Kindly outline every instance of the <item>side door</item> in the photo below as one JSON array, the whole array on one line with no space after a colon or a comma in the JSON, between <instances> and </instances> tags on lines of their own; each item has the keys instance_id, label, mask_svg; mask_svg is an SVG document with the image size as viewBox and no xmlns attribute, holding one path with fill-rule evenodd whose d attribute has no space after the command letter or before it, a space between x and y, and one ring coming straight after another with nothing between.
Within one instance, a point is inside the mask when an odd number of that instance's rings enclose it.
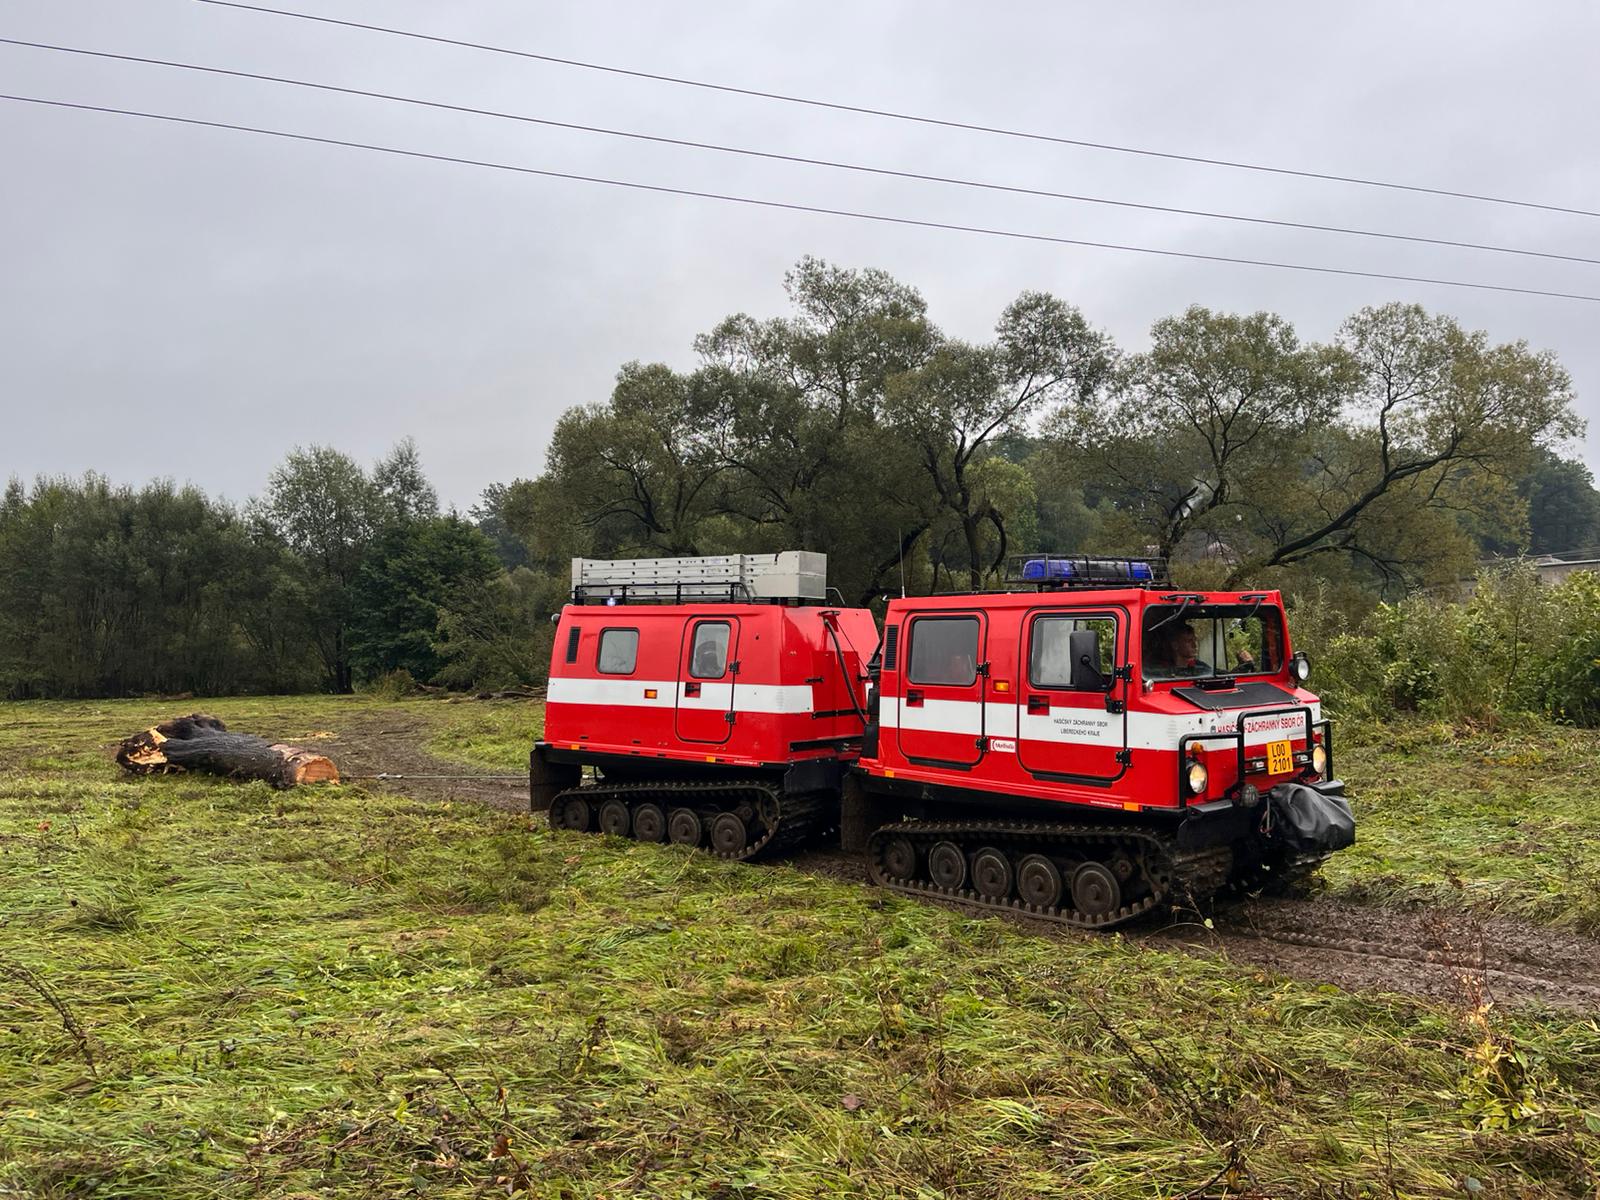
<instances>
[{"instance_id":1,"label":"side door","mask_svg":"<svg viewBox=\"0 0 1600 1200\"><path fill-rule=\"evenodd\" d=\"M905 667L898 714L898 745L907 760L922 765L966 768L979 762L984 750L988 665L984 658L986 643L986 619L982 613L942 613L911 616L901 634Z\"/></svg>"},{"instance_id":2,"label":"side door","mask_svg":"<svg viewBox=\"0 0 1600 1200\"><path fill-rule=\"evenodd\" d=\"M731 735L735 710L735 689L738 667L739 620L733 616L691 620L684 630L678 675L675 726L678 737L686 741L711 744L725 743Z\"/></svg>"},{"instance_id":3,"label":"side door","mask_svg":"<svg viewBox=\"0 0 1600 1200\"><path fill-rule=\"evenodd\" d=\"M1126 685L1116 669L1127 661L1128 618L1121 611L1071 610L1037 610L1025 616L1019 677L1024 685L1018 697L1018 757L1022 767L1037 777L1064 782L1108 782L1122 774L1127 746Z\"/></svg>"}]
</instances>

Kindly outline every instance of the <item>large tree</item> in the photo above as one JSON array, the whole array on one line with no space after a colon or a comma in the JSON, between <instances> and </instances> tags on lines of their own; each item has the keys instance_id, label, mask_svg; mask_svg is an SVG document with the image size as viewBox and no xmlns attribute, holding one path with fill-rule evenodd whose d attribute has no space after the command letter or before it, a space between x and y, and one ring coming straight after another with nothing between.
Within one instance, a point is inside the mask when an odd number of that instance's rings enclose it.
<instances>
[{"instance_id":1,"label":"large tree","mask_svg":"<svg viewBox=\"0 0 1600 1200\"><path fill-rule=\"evenodd\" d=\"M718 412L718 396L696 376L679 374L665 365L630 363L622 368L609 402L569 410L558 422L549 447L547 474L588 535L591 546L602 550L677 555L702 554L701 523L715 511L715 482L728 469L723 447L727 432Z\"/></svg>"},{"instance_id":2,"label":"large tree","mask_svg":"<svg viewBox=\"0 0 1600 1200\"><path fill-rule=\"evenodd\" d=\"M912 450L884 418L885 400L895 379L928 363L942 340L919 293L879 270L846 270L807 257L785 277L793 315L763 321L738 313L696 341L706 375L717 381L729 434L726 453L731 472L722 479L720 509L748 529L751 549L824 548L831 554L830 574L844 594L861 603L875 597L899 571L900 562L932 523L936 505Z\"/></svg>"},{"instance_id":3,"label":"large tree","mask_svg":"<svg viewBox=\"0 0 1600 1200\"><path fill-rule=\"evenodd\" d=\"M687 374L660 364L628 364L607 402L569 411L558 423L540 479L513 485L495 501L528 539L580 553L673 555L821 548L833 555L833 579L855 601L874 595L931 521L932 503L912 453L881 418L888 380L925 362L938 339L915 292L878 271L846 271L805 259L786 279L794 314L764 322L736 314L695 342L702 363Z\"/></svg>"},{"instance_id":4,"label":"large tree","mask_svg":"<svg viewBox=\"0 0 1600 1200\"><path fill-rule=\"evenodd\" d=\"M253 540L232 508L193 489L160 480L135 490L91 474L80 479L42 479L30 490L14 480L0 502L0 693L18 697L112 695L151 691L228 691L295 683L300 659L259 656L244 631L245 616L263 580L269 580L283 559L274 546Z\"/></svg>"},{"instance_id":5,"label":"large tree","mask_svg":"<svg viewBox=\"0 0 1600 1200\"><path fill-rule=\"evenodd\" d=\"M455 515L391 524L372 541L353 583L350 652L353 669L367 680L402 669L418 680L431 681L445 664L436 647L441 609L457 595L486 586L502 573L487 536Z\"/></svg>"},{"instance_id":6,"label":"large tree","mask_svg":"<svg viewBox=\"0 0 1600 1200\"><path fill-rule=\"evenodd\" d=\"M371 481L376 493L379 519L389 523L402 523L427 520L439 515L438 493L425 476L416 442L410 437L404 437L387 454L376 462L371 474Z\"/></svg>"},{"instance_id":7,"label":"large tree","mask_svg":"<svg viewBox=\"0 0 1600 1200\"><path fill-rule=\"evenodd\" d=\"M914 449L943 516L948 517L961 542L969 585L976 590L999 564L1007 548L1006 513L994 484L1011 476L997 464L984 471L996 439L1025 430L1034 415L1053 400L1069 400L1080 407L1092 404L1111 374L1114 358L1109 339L1091 328L1078 310L1043 293L1024 293L1000 317L994 343L978 346L952 340L942 342L924 365L894 377L887 386L889 424L896 437ZM983 532L986 525L993 533L993 560L986 561Z\"/></svg>"},{"instance_id":8,"label":"large tree","mask_svg":"<svg viewBox=\"0 0 1600 1200\"><path fill-rule=\"evenodd\" d=\"M296 448L270 476L266 493L250 509L263 537L277 538L293 554L297 569L291 585L304 630L324 665L327 687L336 692L351 692L354 678L350 628L357 615L355 584L371 543L385 530L430 518L437 513L437 497L422 473L415 446L407 438L376 463L370 476L353 458L329 447Z\"/></svg>"},{"instance_id":9,"label":"large tree","mask_svg":"<svg viewBox=\"0 0 1600 1200\"><path fill-rule=\"evenodd\" d=\"M1165 555L1212 551L1230 564L1227 581L1236 585L1268 571L1335 555L1362 563L1383 579L1417 581L1448 576L1470 559L1476 540L1521 527L1515 484L1536 451L1577 431L1569 378L1552 357L1519 343L1501 345L1417 306L1395 304L1361 310L1346 322L1332 346L1302 345L1286 321L1266 313L1242 318L1196 308L1155 325L1150 351L1131 360L1108 402L1069 405L1056 427L1059 451Z\"/></svg>"},{"instance_id":10,"label":"large tree","mask_svg":"<svg viewBox=\"0 0 1600 1200\"><path fill-rule=\"evenodd\" d=\"M1235 582L1263 569L1338 553L1361 555L1386 570L1397 565L1383 558L1382 531L1448 512L1477 533L1521 519L1514 506L1516 481L1528 469L1535 451L1579 433L1569 376L1550 353L1533 351L1523 342L1494 345L1483 331L1466 331L1454 320L1413 305L1391 304L1360 310L1342 327L1338 347L1355 366L1354 380L1343 395L1336 437L1305 439L1300 470L1285 476L1290 488L1271 505L1257 504L1259 543L1234 572Z\"/></svg>"},{"instance_id":11,"label":"large tree","mask_svg":"<svg viewBox=\"0 0 1600 1200\"><path fill-rule=\"evenodd\" d=\"M1196 306L1154 325L1150 350L1127 360L1109 393L1074 396L1063 412L1058 431L1073 451L1079 470L1135 517L1160 555L1174 556L1192 531L1217 525L1212 516L1275 487L1275 479L1295 469L1306 435L1332 421L1352 371L1347 355L1328 347L1303 345L1288 322L1272 314L1232 315Z\"/></svg>"},{"instance_id":12,"label":"large tree","mask_svg":"<svg viewBox=\"0 0 1600 1200\"><path fill-rule=\"evenodd\" d=\"M1600 557L1600 490L1596 489L1592 473L1583 462L1562 457L1545 447L1539 447L1529 470L1518 483L1518 493L1527 505L1528 540L1527 547L1531 553Z\"/></svg>"}]
</instances>

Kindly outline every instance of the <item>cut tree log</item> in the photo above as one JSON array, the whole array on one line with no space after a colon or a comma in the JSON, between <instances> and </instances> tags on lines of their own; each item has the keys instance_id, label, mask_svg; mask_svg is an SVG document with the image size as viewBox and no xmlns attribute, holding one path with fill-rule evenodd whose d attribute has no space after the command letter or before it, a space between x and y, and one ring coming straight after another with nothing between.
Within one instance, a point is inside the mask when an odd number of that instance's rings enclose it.
<instances>
[{"instance_id":1,"label":"cut tree log","mask_svg":"<svg viewBox=\"0 0 1600 1200\"><path fill-rule=\"evenodd\" d=\"M310 751L247 734L230 732L219 718L197 713L168 721L127 738L120 745L115 760L128 771L139 774L169 773L196 770L233 778L262 779L276 787L285 788L313 782L339 782L338 769L330 759Z\"/></svg>"}]
</instances>

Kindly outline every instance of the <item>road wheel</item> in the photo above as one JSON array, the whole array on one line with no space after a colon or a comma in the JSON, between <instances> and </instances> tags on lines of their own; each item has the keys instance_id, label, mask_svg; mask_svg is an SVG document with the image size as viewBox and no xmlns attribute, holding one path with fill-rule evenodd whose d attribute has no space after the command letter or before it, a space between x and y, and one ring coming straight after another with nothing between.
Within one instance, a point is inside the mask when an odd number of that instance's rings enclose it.
<instances>
[{"instance_id":1,"label":"road wheel","mask_svg":"<svg viewBox=\"0 0 1600 1200\"><path fill-rule=\"evenodd\" d=\"M602 803L599 810L599 826L602 833L623 837L628 835L631 825L631 817L627 804L618 799L612 798Z\"/></svg>"},{"instance_id":2,"label":"road wheel","mask_svg":"<svg viewBox=\"0 0 1600 1200\"><path fill-rule=\"evenodd\" d=\"M973 885L978 894L990 900L1004 900L1010 896L1014 878L1012 866L1004 852L994 847L983 847L973 854L971 866Z\"/></svg>"},{"instance_id":3,"label":"road wheel","mask_svg":"<svg viewBox=\"0 0 1600 1200\"><path fill-rule=\"evenodd\" d=\"M634 837L642 842L659 843L666 839L666 817L661 807L653 803L643 803L634 811L632 828Z\"/></svg>"},{"instance_id":4,"label":"road wheel","mask_svg":"<svg viewBox=\"0 0 1600 1200\"><path fill-rule=\"evenodd\" d=\"M967 861L959 846L952 841L940 841L931 848L928 858L928 870L930 878L936 886L949 891L958 891L965 885L967 877Z\"/></svg>"},{"instance_id":5,"label":"road wheel","mask_svg":"<svg viewBox=\"0 0 1600 1200\"><path fill-rule=\"evenodd\" d=\"M697 813L687 808L676 808L669 814L667 828L669 840L674 844L696 846L701 844L704 832L702 820Z\"/></svg>"},{"instance_id":6,"label":"road wheel","mask_svg":"<svg viewBox=\"0 0 1600 1200\"><path fill-rule=\"evenodd\" d=\"M1086 917L1104 917L1116 913L1122 905L1122 890L1116 874L1103 864L1091 861L1081 864L1074 873L1072 883L1073 906Z\"/></svg>"},{"instance_id":7,"label":"road wheel","mask_svg":"<svg viewBox=\"0 0 1600 1200\"><path fill-rule=\"evenodd\" d=\"M712 848L722 857L738 858L744 851L748 843L748 832L744 821L735 813L725 812L717 815L712 822L710 836Z\"/></svg>"},{"instance_id":8,"label":"road wheel","mask_svg":"<svg viewBox=\"0 0 1600 1200\"><path fill-rule=\"evenodd\" d=\"M1018 894L1024 902L1036 908L1051 909L1059 905L1063 895L1063 879L1060 871L1048 857L1040 854L1030 854L1022 859L1017 868L1017 880Z\"/></svg>"},{"instance_id":9,"label":"road wheel","mask_svg":"<svg viewBox=\"0 0 1600 1200\"><path fill-rule=\"evenodd\" d=\"M918 862L918 857L913 842L905 836L896 836L890 840L884 848L882 861L884 869L891 878L902 880L909 880L915 878Z\"/></svg>"},{"instance_id":10,"label":"road wheel","mask_svg":"<svg viewBox=\"0 0 1600 1200\"><path fill-rule=\"evenodd\" d=\"M579 832L586 832L591 828L592 814L591 806L585 798L577 796L571 796L559 802L556 824L558 828Z\"/></svg>"}]
</instances>

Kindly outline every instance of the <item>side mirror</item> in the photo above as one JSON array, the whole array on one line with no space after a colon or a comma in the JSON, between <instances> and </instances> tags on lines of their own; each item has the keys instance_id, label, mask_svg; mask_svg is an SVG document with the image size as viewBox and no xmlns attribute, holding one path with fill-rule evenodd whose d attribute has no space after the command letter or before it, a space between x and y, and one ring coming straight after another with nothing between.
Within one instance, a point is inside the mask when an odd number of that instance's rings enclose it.
<instances>
[{"instance_id":1,"label":"side mirror","mask_svg":"<svg viewBox=\"0 0 1600 1200\"><path fill-rule=\"evenodd\" d=\"M1069 685L1073 690L1086 691L1108 691L1110 686L1108 679L1102 673L1099 666L1101 660L1099 634L1097 630L1080 630L1069 633L1069 653L1072 665Z\"/></svg>"}]
</instances>

